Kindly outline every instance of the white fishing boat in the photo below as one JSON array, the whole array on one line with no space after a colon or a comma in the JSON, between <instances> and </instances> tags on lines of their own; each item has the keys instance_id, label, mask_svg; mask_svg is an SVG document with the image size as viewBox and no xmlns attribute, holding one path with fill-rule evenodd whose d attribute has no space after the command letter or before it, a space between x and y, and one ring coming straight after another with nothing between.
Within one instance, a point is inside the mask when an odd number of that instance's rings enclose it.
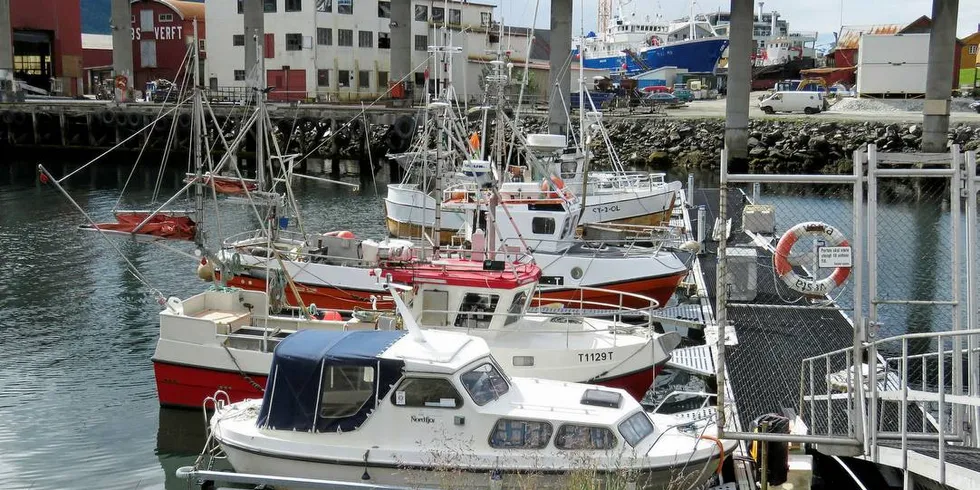
<instances>
[{"instance_id":1,"label":"white fishing boat","mask_svg":"<svg viewBox=\"0 0 980 490\"><path fill-rule=\"evenodd\" d=\"M303 331L284 339L276 350L264 398L218 406L210 422L210 433L237 472L375 484L435 488L569 488L577 481L601 481L620 488L679 489L701 488L719 472L725 456L733 451L736 443L714 439L714 427L683 422L670 416L650 414L622 390L575 383L509 376L482 339L459 333L409 330L405 332L339 332Z\"/></svg>"},{"instance_id":2,"label":"white fishing boat","mask_svg":"<svg viewBox=\"0 0 980 490\"><path fill-rule=\"evenodd\" d=\"M173 298L160 314L160 335L153 359L160 404L170 406L198 407L206 397L221 389L235 401L262 395L273 352L280 340L300 330L327 330L336 331L394 329L407 322L418 322L424 329L465 332L484 339L510 374L577 382L590 382L625 389L633 396L641 400L681 339L676 333L660 334L653 331L649 299L647 307L606 310L612 319L587 318L580 314L529 314L526 309L534 301L539 269L533 265L507 265L490 263L489 270L483 270L483 262L446 259L410 267L375 268L373 280L414 285L406 295L409 302L401 311L359 310L347 314L310 305L306 310L291 309L291 314L270 314L270 297L264 292L233 289L208 290L183 301ZM632 324L621 321L626 316L646 321ZM579 309L586 311L594 305L585 301ZM295 294L287 288L285 295Z\"/></svg>"}]
</instances>

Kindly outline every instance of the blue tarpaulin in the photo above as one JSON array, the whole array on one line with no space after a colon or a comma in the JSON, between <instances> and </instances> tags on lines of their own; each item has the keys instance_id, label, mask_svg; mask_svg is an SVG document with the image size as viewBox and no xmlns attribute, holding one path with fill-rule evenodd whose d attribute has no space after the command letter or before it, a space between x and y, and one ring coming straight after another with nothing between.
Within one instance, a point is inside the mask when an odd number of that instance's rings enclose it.
<instances>
[{"instance_id":1,"label":"blue tarpaulin","mask_svg":"<svg viewBox=\"0 0 980 490\"><path fill-rule=\"evenodd\" d=\"M405 331L336 331L302 330L287 337L276 348L258 420L258 426L276 429L324 432L353 430L360 426L375 407L376 400L369 401L354 415L340 419L333 418L325 419L316 415L321 386L320 378L325 366L370 366L376 369L374 385L379 399L383 399L401 376L405 362L378 358L380 354L405 335Z\"/></svg>"}]
</instances>

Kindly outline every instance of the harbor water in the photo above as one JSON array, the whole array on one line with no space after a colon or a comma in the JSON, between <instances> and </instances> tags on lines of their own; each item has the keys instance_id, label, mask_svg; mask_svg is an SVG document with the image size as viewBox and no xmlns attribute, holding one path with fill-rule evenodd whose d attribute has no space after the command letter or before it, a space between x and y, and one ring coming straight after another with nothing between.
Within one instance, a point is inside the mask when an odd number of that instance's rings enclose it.
<instances>
[{"instance_id":1,"label":"harbor water","mask_svg":"<svg viewBox=\"0 0 980 490\"><path fill-rule=\"evenodd\" d=\"M169 489L188 488L173 475L178 467L191 464L204 443L204 417L201 411L160 409L157 402L151 360L158 332L159 292L164 296L188 297L207 287L196 275L194 258L154 245L115 240L122 257L100 235L77 230L85 218L50 185L39 184L33 162L0 167L0 416L0 489ZM882 270L901 271L906 280L887 285L896 298L927 289L941 290L950 266L941 256L949 234L949 216L935 202L922 205L907 202L883 204L883 211L914 224L906 229L883 230L887 239L911 242L910 253L883 256ZM360 236L379 237L385 232L382 203L385 182L370 183L355 191L345 186L303 180L294 184L307 230L351 230ZM124 165L98 165L67 180L66 188L79 205L96 220L110 219L131 169ZM210 241L256 227L254 213L249 205L207 202ZM850 203L846 197L764 196L781 210L796 207L849 217ZM136 171L117 207L121 209L148 208L157 183L157 169L148 166ZM893 312L886 322L887 328L900 329L911 319L920 329L947 328L942 319L909 310ZM160 202L182 185L183 169L170 169L161 180ZM64 175L80 162L42 162L57 176ZM145 284L129 273L123 255L141 271ZM182 252L192 252L190 244L169 244ZM801 212L780 217L779 229L794 224L782 221ZM710 175L700 180L711 186Z\"/></svg>"}]
</instances>

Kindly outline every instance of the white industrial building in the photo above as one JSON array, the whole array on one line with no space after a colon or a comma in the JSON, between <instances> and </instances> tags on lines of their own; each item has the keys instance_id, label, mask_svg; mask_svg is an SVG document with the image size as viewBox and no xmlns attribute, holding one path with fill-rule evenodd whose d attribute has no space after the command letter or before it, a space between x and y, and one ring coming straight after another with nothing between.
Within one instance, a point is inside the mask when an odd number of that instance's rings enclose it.
<instances>
[{"instance_id":1,"label":"white industrial building","mask_svg":"<svg viewBox=\"0 0 980 490\"><path fill-rule=\"evenodd\" d=\"M303 100L336 101L372 99L388 90L390 79L390 0L265 0L263 52L267 84L277 88L270 96L273 100ZM445 0L413 0L412 49L413 82L417 87L423 83L429 46L439 43L443 23L447 22L452 34L452 44L463 49L454 59L454 85L460 98L473 99L482 95L480 77L492 56L489 52L501 49L512 51L510 56L519 67L526 57L528 30L506 31L502 37L494 16L494 5L470 1L450 0L447 9ZM208 46L207 77L211 87L246 87L245 56L245 38L242 1L221 0L206 2L208 25ZM540 63L534 63L537 93L541 94L548 90L547 73ZM429 75L435 80L438 74L432 68ZM572 71L573 87L578 76Z\"/></svg>"}]
</instances>

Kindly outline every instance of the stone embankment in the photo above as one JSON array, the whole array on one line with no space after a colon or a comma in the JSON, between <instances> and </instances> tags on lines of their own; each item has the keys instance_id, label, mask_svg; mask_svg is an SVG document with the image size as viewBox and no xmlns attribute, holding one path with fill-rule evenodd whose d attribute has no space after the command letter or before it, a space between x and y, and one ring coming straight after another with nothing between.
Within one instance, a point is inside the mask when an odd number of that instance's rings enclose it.
<instances>
[{"instance_id":1,"label":"stone embankment","mask_svg":"<svg viewBox=\"0 0 980 490\"><path fill-rule=\"evenodd\" d=\"M789 120L750 120L749 139L749 170L753 172L780 173L837 173L850 171L852 152L871 143L876 144L880 152L915 152L921 148L922 124L898 123ZM719 119L701 119L681 120L648 119L607 122L606 129L620 159L631 167L639 169L696 168L710 169L717 166L724 141L725 122ZM948 144L959 144L964 151L980 149L980 124L952 123L949 131ZM608 154L601 142L594 142L597 164L608 160ZM537 122L527 121L527 129L533 131L544 130Z\"/></svg>"},{"instance_id":2,"label":"stone embankment","mask_svg":"<svg viewBox=\"0 0 980 490\"><path fill-rule=\"evenodd\" d=\"M850 171L852 152L871 143L876 144L880 152L914 152L920 149L922 134L922 124L862 122L828 122L757 120L750 122L749 137L749 170L756 172L777 173L836 173ZM724 144L724 120L634 121L613 123L608 128L610 138L622 160L637 168L712 168L717 166L720 152ZM980 146L980 125L953 124L949 130L948 145L959 144L964 151L977 150Z\"/></svg>"}]
</instances>

